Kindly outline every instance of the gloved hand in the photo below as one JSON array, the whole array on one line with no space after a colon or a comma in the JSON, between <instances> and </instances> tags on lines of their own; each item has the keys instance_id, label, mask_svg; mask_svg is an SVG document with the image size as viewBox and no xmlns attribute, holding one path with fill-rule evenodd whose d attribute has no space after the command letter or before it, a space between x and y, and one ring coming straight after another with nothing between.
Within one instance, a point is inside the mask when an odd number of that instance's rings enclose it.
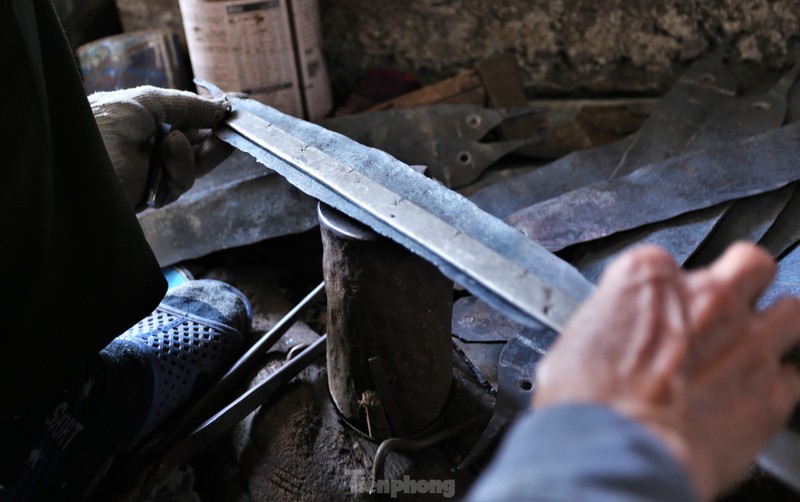
<instances>
[{"instance_id":1,"label":"gloved hand","mask_svg":"<svg viewBox=\"0 0 800 502\"><path fill-rule=\"evenodd\" d=\"M191 92L146 86L122 90L96 93L89 96L90 104L108 152L131 205L136 209L143 208L152 156L159 155L163 162L163 180L158 196L159 206L175 200L193 185L195 179L206 172L198 172L198 159L211 148L211 142L217 139L211 135L210 128L219 123L230 110L231 104L225 99L210 99ZM153 152L156 133L165 122L173 128L163 139L157 152ZM206 167L205 171L211 170L212 165Z\"/></svg>"}]
</instances>

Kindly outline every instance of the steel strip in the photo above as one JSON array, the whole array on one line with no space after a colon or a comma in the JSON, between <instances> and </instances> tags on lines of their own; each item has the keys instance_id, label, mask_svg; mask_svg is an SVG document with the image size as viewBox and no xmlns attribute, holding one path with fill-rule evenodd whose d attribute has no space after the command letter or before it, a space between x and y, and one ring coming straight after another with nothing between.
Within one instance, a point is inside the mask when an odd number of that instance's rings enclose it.
<instances>
[{"instance_id":1,"label":"steel strip","mask_svg":"<svg viewBox=\"0 0 800 502\"><path fill-rule=\"evenodd\" d=\"M342 197L351 204L356 205L387 226L402 234L439 257L490 292L523 313L555 329L560 329L571 315L580 301L551 284L546 282L439 217L374 181L352 167L334 158L312 145L247 111L237 110L226 121L226 125L259 147L293 166Z\"/></svg>"}]
</instances>

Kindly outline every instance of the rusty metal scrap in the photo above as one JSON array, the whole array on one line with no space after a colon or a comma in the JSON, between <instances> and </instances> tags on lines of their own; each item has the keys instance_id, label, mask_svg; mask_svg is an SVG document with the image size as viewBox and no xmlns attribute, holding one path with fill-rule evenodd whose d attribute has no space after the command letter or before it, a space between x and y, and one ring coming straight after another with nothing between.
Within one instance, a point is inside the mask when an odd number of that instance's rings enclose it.
<instances>
[{"instance_id":1,"label":"rusty metal scrap","mask_svg":"<svg viewBox=\"0 0 800 502\"><path fill-rule=\"evenodd\" d=\"M528 206L547 199L606 179L610 176L621 157L634 138L630 137L617 142L571 153L553 162L535 169L527 174L505 180L485 188L470 196L470 200L483 210L498 217L503 218Z\"/></svg>"},{"instance_id":2,"label":"rusty metal scrap","mask_svg":"<svg viewBox=\"0 0 800 502\"><path fill-rule=\"evenodd\" d=\"M760 306L763 307L769 306L783 296L790 295L800 297L800 245L796 245L778 261L778 271L775 279L760 301Z\"/></svg>"},{"instance_id":3,"label":"rusty metal scrap","mask_svg":"<svg viewBox=\"0 0 800 502\"><path fill-rule=\"evenodd\" d=\"M224 163L196 182L195 186L176 201L164 207L140 212L137 216L146 238L161 265L166 266L221 250L255 243L270 238L302 232L317 226L316 201L293 187L280 176L266 169L244 153L234 152Z\"/></svg>"},{"instance_id":4,"label":"rusty metal scrap","mask_svg":"<svg viewBox=\"0 0 800 502\"><path fill-rule=\"evenodd\" d=\"M534 376L537 365L546 352L548 347L541 347L537 336L526 333L520 333L508 341L501 353L498 365L498 387L495 408L489 423L476 443L459 465L457 469L464 469L488 450L503 431L517 415L530 406L535 386Z\"/></svg>"}]
</instances>

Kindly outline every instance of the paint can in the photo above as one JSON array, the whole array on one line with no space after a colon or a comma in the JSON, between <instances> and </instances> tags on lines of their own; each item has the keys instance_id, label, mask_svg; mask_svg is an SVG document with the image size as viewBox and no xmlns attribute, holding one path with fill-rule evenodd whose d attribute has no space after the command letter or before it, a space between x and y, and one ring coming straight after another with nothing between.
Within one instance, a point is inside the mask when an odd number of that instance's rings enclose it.
<instances>
[{"instance_id":1,"label":"paint can","mask_svg":"<svg viewBox=\"0 0 800 502\"><path fill-rule=\"evenodd\" d=\"M191 70L188 55L183 45L178 30L152 29L124 33L100 39L81 45L76 52L87 93L102 91L111 91L145 85L186 90L193 90Z\"/></svg>"},{"instance_id":2,"label":"paint can","mask_svg":"<svg viewBox=\"0 0 800 502\"><path fill-rule=\"evenodd\" d=\"M293 116L314 120L328 116L333 106L328 74L321 47L322 42L318 0L179 0L185 35L194 76L211 82L226 91L246 93L252 98Z\"/></svg>"}]
</instances>

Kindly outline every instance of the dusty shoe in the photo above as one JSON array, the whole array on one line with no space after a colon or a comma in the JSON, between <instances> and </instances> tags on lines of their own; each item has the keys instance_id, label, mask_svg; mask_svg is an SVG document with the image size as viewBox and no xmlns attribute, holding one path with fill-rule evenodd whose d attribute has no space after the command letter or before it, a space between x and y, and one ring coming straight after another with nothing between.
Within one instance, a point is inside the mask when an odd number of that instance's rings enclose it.
<instances>
[{"instance_id":1,"label":"dusty shoe","mask_svg":"<svg viewBox=\"0 0 800 502\"><path fill-rule=\"evenodd\" d=\"M198 389L220 377L241 353L252 315L249 303L241 292L222 282L210 280L194 280L170 290L155 311L113 341L100 352L92 368L69 387L64 398L45 419L43 433L26 461L16 482L0 488L0 500L83 500L90 494L120 452L128 451L166 420L177 409L186 403Z\"/></svg>"}]
</instances>

